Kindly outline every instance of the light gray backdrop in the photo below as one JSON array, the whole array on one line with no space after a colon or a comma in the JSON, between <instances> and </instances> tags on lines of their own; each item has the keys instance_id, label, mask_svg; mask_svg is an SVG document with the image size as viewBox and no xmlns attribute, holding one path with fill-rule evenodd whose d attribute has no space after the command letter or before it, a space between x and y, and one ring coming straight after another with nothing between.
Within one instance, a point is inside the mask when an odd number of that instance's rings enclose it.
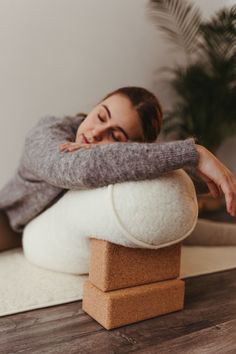
<instances>
[{"instance_id":1,"label":"light gray backdrop","mask_svg":"<svg viewBox=\"0 0 236 354\"><path fill-rule=\"evenodd\" d=\"M154 71L160 66L173 63L173 55L152 23L148 19L145 0L0 0L0 145L0 188L12 175L17 167L24 141L25 134L38 120L42 116L46 114L62 115L67 114L74 114L80 111L88 112L98 100L110 91L124 85L141 85L151 90L158 96L165 107L171 104L172 95L154 76ZM235 137L225 142L219 151L219 157L236 173L235 158L232 153L228 153L232 146L235 152L236 142ZM195 1L200 5L205 16L208 16L223 4L233 3L233 1L207 0Z\"/></svg>"}]
</instances>

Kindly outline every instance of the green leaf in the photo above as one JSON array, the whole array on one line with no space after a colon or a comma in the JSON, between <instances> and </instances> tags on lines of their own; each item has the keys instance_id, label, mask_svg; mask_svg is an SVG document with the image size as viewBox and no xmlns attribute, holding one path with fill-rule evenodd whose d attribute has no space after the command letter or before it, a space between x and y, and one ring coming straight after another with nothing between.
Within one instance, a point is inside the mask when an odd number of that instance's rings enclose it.
<instances>
[{"instance_id":1,"label":"green leaf","mask_svg":"<svg viewBox=\"0 0 236 354\"><path fill-rule=\"evenodd\" d=\"M177 45L182 49L189 55L197 50L200 33L199 29L201 24L202 18L199 8L185 0L150 0L148 4L148 14L150 15L150 19L153 20L158 29L165 34L172 44Z\"/></svg>"}]
</instances>

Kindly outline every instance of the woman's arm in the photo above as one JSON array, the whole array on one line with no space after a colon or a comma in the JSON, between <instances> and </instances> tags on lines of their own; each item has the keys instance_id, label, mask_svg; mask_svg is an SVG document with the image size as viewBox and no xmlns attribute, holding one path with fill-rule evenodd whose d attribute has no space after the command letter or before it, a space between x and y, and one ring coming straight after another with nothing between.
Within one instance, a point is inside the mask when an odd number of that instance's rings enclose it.
<instances>
[{"instance_id":1,"label":"woman's arm","mask_svg":"<svg viewBox=\"0 0 236 354\"><path fill-rule=\"evenodd\" d=\"M72 153L61 152L59 146L63 142L71 137L71 123L67 118L62 119L51 116L46 116L41 119L36 126L31 129L26 136L24 150L21 162L22 165L33 173L36 177L56 186L67 189L77 189L96 188L111 184L133 180L135 181L155 178L166 172L187 166L197 166L199 159L199 155L196 149L194 139L190 138L185 140L174 141L162 143L143 143L135 142L94 145L90 149L82 148Z\"/></svg>"},{"instance_id":2,"label":"woman's arm","mask_svg":"<svg viewBox=\"0 0 236 354\"><path fill-rule=\"evenodd\" d=\"M195 144L195 148L199 154L199 158L198 162L194 167L194 164L189 164L186 166L181 166L190 176L195 186L196 190L198 194L210 192L213 197L219 197L223 191L225 195L227 210L232 216L236 216L236 181L235 177L229 169L222 163L208 150L204 147L198 144ZM82 146L90 147L90 145L77 143L73 142L67 142L60 145L61 151L74 151L78 149ZM169 146L166 142L164 145L158 145L158 149L164 147L166 153L168 154ZM170 154L170 156L174 164L179 162L175 160L175 152ZM173 142L174 144L185 143L188 139L184 141L177 141ZM165 158L162 158L162 162L166 162ZM155 159L153 162L155 168ZM161 167L159 163L158 168ZM149 178L148 176L145 178Z\"/></svg>"},{"instance_id":3,"label":"woman's arm","mask_svg":"<svg viewBox=\"0 0 236 354\"><path fill-rule=\"evenodd\" d=\"M55 186L66 189L78 189L97 188L111 184L133 180L139 180L155 178L166 172L180 168L194 168L205 183L213 196L217 196L221 191L225 194L227 209L232 216L236 216L236 182L235 177L230 170L219 161L212 153L202 146L195 143L194 138L183 140L160 143L120 143L97 145L88 148L82 148L71 153L60 152L60 145L67 140L74 139L80 118L76 117L62 119L51 116L46 116L39 120L38 124L30 130L26 137L21 165L32 172L35 176Z\"/></svg>"}]
</instances>

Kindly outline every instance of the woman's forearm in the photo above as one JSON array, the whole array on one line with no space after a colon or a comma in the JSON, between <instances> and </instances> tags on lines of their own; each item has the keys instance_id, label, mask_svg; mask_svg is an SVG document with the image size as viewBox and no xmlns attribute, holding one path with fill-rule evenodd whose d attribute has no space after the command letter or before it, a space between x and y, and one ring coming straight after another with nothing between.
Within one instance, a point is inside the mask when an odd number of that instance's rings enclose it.
<instances>
[{"instance_id":1,"label":"woman's forearm","mask_svg":"<svg viewBox=\"0 0 236 354\"><path fill-rule=\"evenodd\" d=\"M119 143L95 145L90 149L82 148L76 151L69 153L60 151L59 145L66 138L65 133L58 126L58 118L49 117L42 120L35 129L31 130L26 139L22 163L23 166L33 172L35 176L51 184L62 188L71 189L83 189L100 187L111 184L133 180L139 180L155 178L166 172L187 166L197 166L199 158L193 138L183 140L160 143L140 143L136 142L126 143Z\"/></svg>"},{"instance_id":2,"label":"woman's forearm","mask_svg":"<svg viewBox=\"0 0 236 354\"><path fill-rule=\"evenodd\" d=\"M232 216L236 216L236 182L235 177L229 169L214 156L211 152L201 145L195 143L195 138L161 143L141 143L135 142L94 145L90 150L84 148L68 153L60 151L60 144L71 137L73 142L72 125L79 123L70 121L66 118L62 119L51 116L47 116L42 118L35 127L29 131L26 137L23 155L21 161L20 169L24 168L34 174L36 178L43 180L52 185L66 189L79 189L96 188L120 182L155 178L166 172L181 168L194 168L198 175L207 186L212 195L217 197L220 193L224 193L228 211Z\"/></svg>"}]
</instances>

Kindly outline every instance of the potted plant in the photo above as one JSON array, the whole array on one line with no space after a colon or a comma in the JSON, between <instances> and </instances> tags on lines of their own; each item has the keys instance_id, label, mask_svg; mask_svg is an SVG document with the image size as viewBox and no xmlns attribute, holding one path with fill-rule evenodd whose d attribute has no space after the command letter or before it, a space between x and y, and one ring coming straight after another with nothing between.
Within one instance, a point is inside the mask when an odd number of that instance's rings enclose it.
<instances>
[{"instance_id":1,"label":"potted plant","mask_svg":"<svg viewBox=\"0 0 236 354\"><path fill-rule=\"evenodd\" d=\"M196 6L185 0L150 0L148 4L151 16L160 31L167 35L168 40L175 46L179 47L185 55L186 59L184 65L177 65L173 68L164 68L164 72L168 72L171 76L167 79L175 92L178 99L171 111L166 111L163 124L163 132L165 136L174 131L182 138L189 136L195 136L199 142L214 153L221 144L225 138L236 133L236 6L221 9L208 21L203 21L200 11Z\"/></svg>"},{"instance_id":2,"label":"potted plant","mask_svg":"<svg viewBox=\"0 0 236 354\"><path fill-rule=\"evenodd\" d=\"M158 28L166 37L172 46L179 48L184 56L184 63L178 64L171 68L162 68L162 72L169 75L166 79L174 91L177 99L172 108L164 113L162 135L167 139L171 136L181 140L193 135L199 143L214 153L226 138L236 134L236 6L220 9L210 20L204 21L199 8L188 0L149 0L148 9L150 17Z\"/></svg>"}]
</instances>

